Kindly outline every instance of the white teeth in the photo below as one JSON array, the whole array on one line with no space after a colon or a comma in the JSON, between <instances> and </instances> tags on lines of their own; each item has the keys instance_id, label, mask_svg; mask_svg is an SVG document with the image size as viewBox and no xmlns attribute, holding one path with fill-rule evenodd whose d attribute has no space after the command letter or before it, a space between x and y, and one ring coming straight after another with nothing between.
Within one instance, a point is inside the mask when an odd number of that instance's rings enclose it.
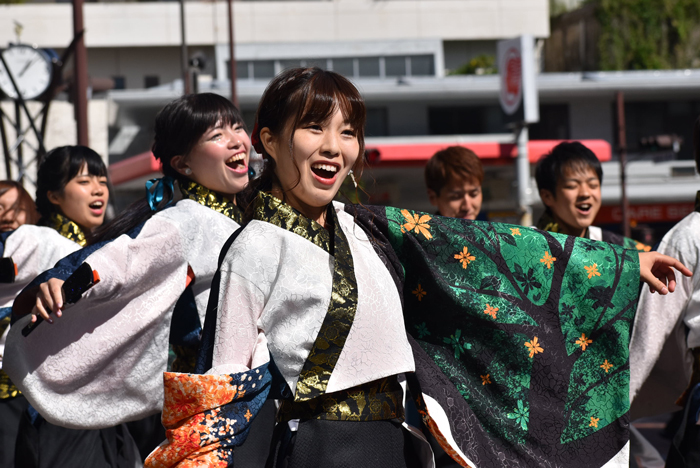
<instances>
[{"instance_id":1,"label":"white teeth","mask_svg":"<svg viewBox=\"0 0 700 468\"><path fill-rule=\"evenodd\" d=\"M98 208L100 208L102 207L104 203L100 201L96 201L98 202L93 202L90 206Z\"/></svg>"},{"instance_id":2,"label":"white teeth","mask_svg":"<svg viewBox=\"0 0 700 468\"><path fill-rule=\"evenodd\" d=\"M332 172L334 173L338 171L338 168L336 166L332 165L317 163L316 164L312 164L312 168L316 169L320 169L325 171Z\"/></svg>"},{"instance_id":3,"label":"white teeth","mask_svg":"<svg viewBox=\"0 0 700 468\"><path fill-rule=\"evenodd\" d=\"M231 163L242 160L245 158L245 153L240 153L233 156L226 161L226 163Z\"/></svg>"}]
</instances>

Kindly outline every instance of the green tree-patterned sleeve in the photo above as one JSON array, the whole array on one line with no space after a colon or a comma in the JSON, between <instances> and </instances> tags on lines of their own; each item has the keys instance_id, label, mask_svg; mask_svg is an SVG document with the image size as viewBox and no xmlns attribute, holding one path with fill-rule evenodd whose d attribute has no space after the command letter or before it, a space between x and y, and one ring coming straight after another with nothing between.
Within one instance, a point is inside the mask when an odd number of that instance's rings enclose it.
<instances>
[{"instance_id":1,"label":"green tree-patterned sleeve","mask_svg":"<svg viewBox=\"0 0 700 468\"><path fill-rule=\"evenodd\" d=\"M609 244L505 224L467 221L386 207L387 237L405 272L403 296L407 329L457 389L482 427L478 432L490 440L476 441L470 459L494 460L478 466L500 466L496 455L503 449L529 467L548 459L560 466L601 466L621 450L627 441L629 372L628 347L640 282L638 252Z\"/></svg>"}]
</instances>

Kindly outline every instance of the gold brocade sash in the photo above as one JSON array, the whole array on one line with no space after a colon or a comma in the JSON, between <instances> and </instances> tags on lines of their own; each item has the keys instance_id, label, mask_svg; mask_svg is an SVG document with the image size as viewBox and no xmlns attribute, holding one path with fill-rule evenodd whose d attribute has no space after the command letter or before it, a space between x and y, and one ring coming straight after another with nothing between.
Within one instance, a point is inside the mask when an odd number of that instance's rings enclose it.
<instances>
[{"instance_id":1,"label":"gold brocade sash","mask_svg":"<svg viewBox=\"0 0 700 468\"><path fill-rule=\"evenodd\" d=\"M326 218L330 229L326 230L316 222L307 218L295 209L269 194L259 193L254 206L254 219L265 221L303 237L332 255L334 259L333 281L331 298L328 309L321 327L307 359L302 369L297 383L294 401L299 402L311 400L325 394L328 382L343 348L354 320L358 299L354 265L348 241L338 221L334 208L329 206ZM333 233L332 244L329 231Z\"/></svg>"},{"instance_id":2,"label":"gold brocade sash","mask_svg":"<svg viewBox=\"0 0 700 468\"><path fill-rule=\"evenodd\" d=\"M48 226L54 229L60 234L66 238L73 241L82 247L85 247L87 240L83 231L77 224L68 218L58 213L53 213L49 219L49 224Z\"/></svg>"},{"instance_id":3,"label":"gold brocade sash","mask_svg":"<svg viewBox=\"0 0 700 468\"><path fill-rule=\"evenodd\" d=\"M243 215L240 209L236 206L234 202L223 196L195 182L179 183L180 190L184 198L192 200L217 212L221 213L237 222L238 224L242 224L243 220Z\"/></svg>"},{"instance_id":4,"label":"gold brocade sash","mask_svg":"<svg viewBox=\"0 0 700 468\"><path fill-rule=\"evenodd\" d=\"M403 391L395 375L387 378L371 382L346 390L323 395L307 401L297 402L290 400L282 400L278 414L278 422L286 422L293 419L318 419L340 421L358 421L362 422L404 418L403 401Z\"/></svg>"}]
</instances>

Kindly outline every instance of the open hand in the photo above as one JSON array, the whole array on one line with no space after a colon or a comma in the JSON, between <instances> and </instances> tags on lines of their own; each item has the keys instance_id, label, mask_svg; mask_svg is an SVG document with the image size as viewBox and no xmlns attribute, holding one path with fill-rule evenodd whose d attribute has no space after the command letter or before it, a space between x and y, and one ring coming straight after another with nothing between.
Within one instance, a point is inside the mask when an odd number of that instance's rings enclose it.
<instances>
[{"instance_id":1,"label":"open hand","mask_svg":"<svg viewBox=\"0 0 700 468\"><path fill-rule=\"evenodd\" d=\"M652 293L657 292L662 295L666 294L674 291L676 286L675 271L676 270L688 277L692 276L692 272L679 261L672 257L655 252L643 252L639 254L641 280L647 283Z\"/></svg>"}]
</instances>

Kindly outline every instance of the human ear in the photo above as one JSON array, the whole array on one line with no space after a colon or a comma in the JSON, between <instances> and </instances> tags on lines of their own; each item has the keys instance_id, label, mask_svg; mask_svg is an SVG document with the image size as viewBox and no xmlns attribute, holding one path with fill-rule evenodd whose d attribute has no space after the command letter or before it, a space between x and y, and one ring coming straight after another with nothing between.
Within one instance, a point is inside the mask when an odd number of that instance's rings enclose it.
<instances>
[{"instance_id":1,"label":"human ear","mask_svg":"<svg viewBox=\"0 0 700 468\"><path fill-rule=\"evenodd\" d=\"M545 189L541 189L539 192L540 197L545 206L550 207L555 204L555 199L553 193L549 190Z\"/></svg>"},{"instance_id":2,"label":"human ear","mask_svg":"<svg viewBox=\"0 0 700 468\"><path fill-rule=\"evenodd\" d=\"M276 161L278 157L277 139L276 138L268 127L264 127L264 128L260 130L260 140L264 148L266 153Z\"/></svg>"},{"instance_id":3,"label":"human ear","mask_svg":"<svg viewBox=\"0 0 700 468\"><path fill-rule=\"evenodd\" d=\"M429 189L427 190L429 201L433 206L438 206L437 202L438 200L438 196L434 190Z\"/></svg>"},{"instance_id":4,"label":"human ear","mask_svg":"<svg viewBox=\"0 0 700 468\"><path fill-rule=\"evenodd\" d=\"M50 203L51 203L55 205L60 205L61 199L63 197L59 197L57 193L53 191L47 191L47 197Z\"/></svg>"},{"instance_id":5,"label":"human ear","mask_svg":"<svg viewBox=\"0 0 700 468\"><path fill-rule=\"evenodd\" d=\"M171 158L170 163L171 167L176 171L181 174L187 176L191 175L191 171L187 163L185 156L181 155L177 155ZM189 175L188 173L189 170Z\"/></svg>"}]
</instances>

